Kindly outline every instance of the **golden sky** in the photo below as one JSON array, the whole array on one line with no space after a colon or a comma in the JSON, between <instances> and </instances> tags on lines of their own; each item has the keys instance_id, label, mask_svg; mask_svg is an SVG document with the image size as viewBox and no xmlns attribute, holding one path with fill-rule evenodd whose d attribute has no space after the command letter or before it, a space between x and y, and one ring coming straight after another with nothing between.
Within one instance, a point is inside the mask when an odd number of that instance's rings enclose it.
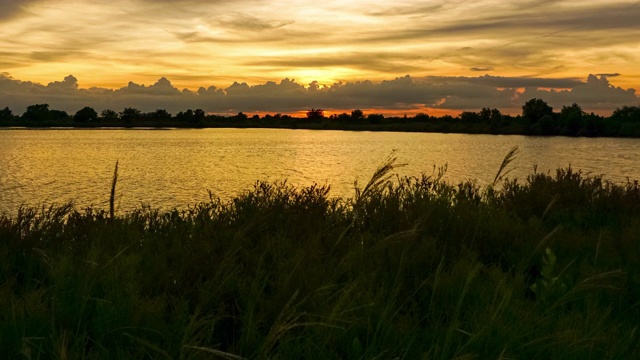
<instances>
[{"instance_id":1,"label":"golden sky","mask_svg":"<svg viewBox=\"0 0 640 360\"><path fill-rule=\"evenodd\" d=\"M215 87L227 96L233 83L246 101L231 100L210 108L214 111L261 111L260 107L250 102L255 96L278 92L279 107L262 106L262 111L298 111L306 107L347 108L388 108L403 111L420 108L477 109L485 106L515 108L526 101L525 95L545 94L556 107L569 100L598 111L609 111L624 104L638 105L638 95L632 89L640 88L640 1L595 0L481 1L400 1L325 0L318 2L290 0L112 0L0 0L0 107L15 105L21 91L45 93L44 99L71 110L80 105L53 93L63 87L85 90L96 86L91 99L86 91L77 95L97 107L133 104L140 108L163 107L151 98L164 88L163 96L175 95L174 107L208 104L199 88ZM330 91L350 94L358 100L340 102ZM287 107L286 94L297 93ZM180 92L186 87L194 94ZM146 91L156 83L156 91ZM131 94L140 95L136 103ZM397 94L406 94L406 101Z\"/></svg>"}]
</instances>

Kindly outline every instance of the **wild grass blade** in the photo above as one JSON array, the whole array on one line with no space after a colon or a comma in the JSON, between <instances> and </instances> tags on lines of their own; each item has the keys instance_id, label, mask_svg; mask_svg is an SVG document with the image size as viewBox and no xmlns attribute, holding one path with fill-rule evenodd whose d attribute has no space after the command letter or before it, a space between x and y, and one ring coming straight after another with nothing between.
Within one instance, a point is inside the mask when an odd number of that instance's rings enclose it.
<instances>
[{"instance_id":1,"label":"wild grass blade","mask_svg":"<svg viewBox=\"0 0 640 360\"><path fill-rule=\"evenodd\" d=\"M210 348L205 347L193 346L185 346L185 348L196 350L212 354L216 356L217 357L228 360L247 360L247 358L230 353Z\"/></svg>"},{"instance_id":2,"label":"wild grass blade","mask_svg":"<svg viewBox=\"0 0 640 360\"><path fill-rule=\"evenodd\" d=\"M506 169L512 161L514 161L519 151L519 147L517 145L511 148L504 158L492 183L493 187L514 169Z\"/></svg>"},{"instance_id":3,"label":"wild grass blade","mask_svg":"<svg viewBox=\"0 0 640 360\"><path fill-rule=\"evenodd\" d=\"M116 187L118 179L118 169L119 161L116 161L111 187L109 202L109 210L110 220L113 221L115 217L115 203Z\"/></svg>"}]
</instances>

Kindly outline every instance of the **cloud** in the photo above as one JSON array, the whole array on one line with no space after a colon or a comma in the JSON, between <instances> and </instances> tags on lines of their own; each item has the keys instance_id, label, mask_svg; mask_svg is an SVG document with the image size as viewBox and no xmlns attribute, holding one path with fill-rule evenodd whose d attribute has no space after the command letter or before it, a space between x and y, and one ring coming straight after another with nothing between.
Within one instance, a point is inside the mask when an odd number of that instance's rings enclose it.
<instances>
[{"instance_id":1,"label":"cloud","mask_svg":"<svg viewBox=\"0 0 640 360\"><path fill-rule=\"evenodd\" d=\"M23 12L23 9L26 4L38 2L34 0L0 0L0 9L2 9L0 12L0 21L11 18Z\"/></svg>"},{"instance_id":2,"label":"cloud","mask_svg":"<svg viewBox=\"0 0 640 360\"><path fill-rule=\"evenodd\" d=\"M420 17L438 12L445 8L446 4L447 3L441 2L440 3L427 5L423 6L417 6L414 4L411 6L395 6L373 11L369 11L365 14L372 16L384 17L407 16L415 16Z\"/></svg>"},{"instance_id":3,"label":"cloud","mask_svg":"<svg viewBox=\"0 0 640 360\"><path fill-rule=\"evenodd\" d=\"M235 0L117 0L112 2L57 0L0 0L0 70L45 83L71 71L88 85L113 87L130 81L149 84L164 75L176 83L195 89L204 82L226 87L234 81L256 84L292 76L306 84L315 79L325 84L356 79L390 79L408 73L418 76L445 74L473 75L479 73L535 78L584 76L589 73L613 74L613 70L626 74L615 81L638 87L637 67L640 41L636 35L640 29L640 6L625 0L526 0L430 1L406 0L387 2L324 0L320 2Z\"/></svg>"},{"instance_id":4,"label":"cloud","mask_svg":"<svg viewBox=\"0 0 640 360\"><path fill-rule=\"evenodd\" d=\"M624 89L613 86L605 76L598 77L590 74L586 82L575 86L568 90L555 90L553 89L544 91L539 89L531 88L527 88L521 96L523 98L532 98L539 97L544 99L555 108L559 108L564 105L568 105L572 103L577 103L583 107L583 109L590 111L598 111L614 109L624 105L640 105L639 99L634 89Z\"/></svg>"},{"instance_id":5,"label":"cloud","mask_svg":"<svg viewBox=\"0 0 640 360\"><path fill-rule=\"evenodd\" d=\"M444 36L448 37L457 36L470 36L477 38L498 36L506 39L522 37L522 40L533 39L552 36L561 32L579 32L584 34L601 36L603 30L623 30L621 34L627 39L634 36L628 32L632 29L640 29L640 23L636 21L640 14L640 6L631 6L627 3L615 2L594 4L563 6L554 6L552 15L547 8L534 8L526 7L526 17L521 7L515 10L511 7L503 8L499 4L491 2L479 2L478 11L474 12L467 11L458 18L447 21L436 22L428 25L406 27L405 30L374 37L370 40L385 40L432 39ZM615 38L607 41L615 42Z\"/></svg>"},{"instance_id":6,"label":"cloud","mask_svg":"<svg viewBox=\"0 0 640 360\"><path fill-rule=\"evenodd\" d=\"M22 113L29 104L47 103L53 108L73 113L85 106L92 106L98 110L109 109L120 110L126 107L134 107L146 112L162 108L174 113L185 110L200 108L211 113L257 112L282 113L294 112L311 108L338 109L377 109L401 112L431 107L456 111L476 111L484 107L497 108L505 112L518 112L523 103L532 98L542 98L555 108L578 102L586 111L610 112L620 106L640 104L634 89L625 89L613 86L605 76L589 75L586 81L566 79L503 77L486 75L477 77L454 77L438 76L416 77L406 76L378 82L368 81L340 82L324 86L314 82L304 85L287 78L277 82L270 81L252 86L244 82L235 82L223 90L214 86L202 87L195 91L177 88L164 76L150 86L130 82L121 88L113 89L94 87L86 89L80 87L76 78L70 75L59 81L50 82L46 85L15 79L5 72L0 77L0 108L7 106L17 113Z\"/></svg>"},{"instance_id":7,"label":"cloud","mask_svg":"<svg viewBox=\"0 0 640 360\"><path fill-rule=\"evenodd\" d=\"M355 69L365 69L370 71L383 72L401 72L406 73L425 69L425 67L414 65L424 59L423 55L417 54L385 53L381 52L374 53L370 52L347 52L342 54L327 53L311 54L299 57L295 56L272 57L266 56L258 58L260 59L245 61L243 64L254 67L262 67L273 69L309 68L313 69L343 67Z\"/></svg>"},{"instance_id":8,"label":"cloud","mask_svg":"<svg viewBox=\"0 0 640 360\"><path fill-rule=\"evenodd\" d=\"M277 29L293 23L295 21L288 21L266 20L239 12L233 12L221 17L216 17L213 23L216 25L221 26L227 29L232 29L238 31L247 31L256 32Z\"/></svg>"}]
</instances>

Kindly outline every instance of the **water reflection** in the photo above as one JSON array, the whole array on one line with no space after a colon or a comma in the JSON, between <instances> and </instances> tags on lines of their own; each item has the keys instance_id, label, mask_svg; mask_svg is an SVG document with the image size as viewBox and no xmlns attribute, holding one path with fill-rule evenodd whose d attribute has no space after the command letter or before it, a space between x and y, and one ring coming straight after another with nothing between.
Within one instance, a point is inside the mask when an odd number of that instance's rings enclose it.
<instances>
[{"instance_id":1,"label":"water reflection","mask_svg":"<svg viewBox=\"0 0 640 360\"><path fill-rule=\"evenodd\" d=\"M447 180L454 182L476 178L481 185L492 181L505 154L515 145L520 146L520 154L512 164L516 168L509 176L522 178L531 173L534 163L540 172L568 166L596 174L602 174L615 181L625 181L626 177L640 178L640 163L635 150L640 140L628 139L601 139L443 134L250 129L157 130L0 130L0 211L14 212L20 204L39 204L43 202L63 202L74 199L79 207L94 205L107 208L112 171L116 160L120 160L120 178L117 202L121 211L138 207L142 204L165 208L182 207L209 199L207 189L225 200L249 188L257 180L284 180L299 185L309 185L314 182L332 184L331 194L337 196L352 196L354 179L365 184L375 169L394 149L400 161L409 164L397 171L401 175L418 175L423 172L431 173L434 167L448 164Z\"/></svg>"}]
</instances>

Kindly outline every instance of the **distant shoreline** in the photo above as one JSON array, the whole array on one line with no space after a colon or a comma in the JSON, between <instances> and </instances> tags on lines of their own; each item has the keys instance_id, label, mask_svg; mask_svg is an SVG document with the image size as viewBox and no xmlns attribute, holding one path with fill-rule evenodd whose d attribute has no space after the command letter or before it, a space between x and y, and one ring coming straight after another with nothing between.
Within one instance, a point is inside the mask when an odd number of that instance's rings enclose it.
<instances>
[{"instance_id":1,"label":"distant shoreline","mask_svg":"<svg viewBox=\"0 0 640 360\"><path fill-rule=\"evenodd\" d=\"M324 130L446 133L468 134L546 136L640 138L640 106L625 106L616 110L608 117L584 112L579 105L565 106L557 113L541 99L532 99L524 104L522 114L515 116L503 114L497 109L484 108L478 112L463 111L458 117L447 116L436 117L423 113L410 117L386 117L381 114L367 114L357 109L349 113L326 116L323 109L310 109L304 118L278 114L251 117L241 112L232 116L208 114L201 109L189 110L174 115L162 109L146 113L134 108L126 108L121 112L104 109L99 115L93 108L85 107L72 115L60 110L49 109L49 104L36 104L28 107L26 112L20 116L14 115L8 107L0 111L0 127L11 128L108 129L122 129L141 128L145 129L256 128Z\"/></svg>"}]
</instances>

